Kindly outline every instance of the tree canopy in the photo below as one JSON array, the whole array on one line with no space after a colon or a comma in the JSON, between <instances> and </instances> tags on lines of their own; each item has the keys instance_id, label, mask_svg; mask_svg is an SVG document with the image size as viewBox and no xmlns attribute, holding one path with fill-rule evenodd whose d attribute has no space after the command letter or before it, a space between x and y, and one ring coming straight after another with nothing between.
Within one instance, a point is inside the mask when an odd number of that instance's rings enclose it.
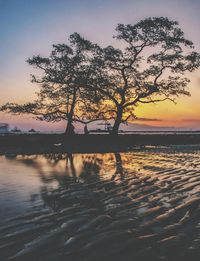
<instances>
[{"instance_id":1,"label":"tree canopy","mask_svg":"<svg viewBox=\"0 0 200 261\"><path fill-rule=\"evenodd\" d=\"M112 130L112 134L117 134L121 123L137 118L135 114L135 107L139 104L154 103L166 100L175 101L176 98L182 95L191 95L187 89L189 80L185 75L186 72L191 72L200 67L200 54L194 51L194 46L191 40L186 39L183 32L179 27L178 22L162 17L154 17L142 20L133 25L129 24L119 24L116 28L116 34L114 37L117 42L119 47L108 46L104 48L85 39L76 33L72 34L69 38L69 44L59 44L53 46L53 50L49 57L34 56L27 60L29 64L34 66L42 71L42 75L38 77L32 75L32 81L40 84L40 90L35 101L22 105L9 103L2 106L0 110L15 113L29 113L35 115L37 119L51 121L67 120L68 124L67 131L74 121L87 122L95 120L114 120L114 124Z\"/></svg>"}]
</instances>

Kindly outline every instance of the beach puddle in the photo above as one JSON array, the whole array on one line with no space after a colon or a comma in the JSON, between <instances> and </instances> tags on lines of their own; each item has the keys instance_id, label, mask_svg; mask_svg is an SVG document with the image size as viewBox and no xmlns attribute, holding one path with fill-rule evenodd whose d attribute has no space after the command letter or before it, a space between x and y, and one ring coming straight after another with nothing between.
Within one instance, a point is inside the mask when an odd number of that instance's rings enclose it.
<instances>
[{"instance_id":1,"label":"beach puddle","mask_svg":"<svg viewBox=\"0 0 200 261\"><path fill-rule=\"evenodd\" d=\"M189 147L173 147L169 148L152 148L123 153L87 154L53 154L24 156L20 155L0 156L0 254L1 260L41 260L100 261L105 260L112 261L129 261L160 260L178 261L199 260L200 256L200 150Z\"/></svg>"}]
</instances>

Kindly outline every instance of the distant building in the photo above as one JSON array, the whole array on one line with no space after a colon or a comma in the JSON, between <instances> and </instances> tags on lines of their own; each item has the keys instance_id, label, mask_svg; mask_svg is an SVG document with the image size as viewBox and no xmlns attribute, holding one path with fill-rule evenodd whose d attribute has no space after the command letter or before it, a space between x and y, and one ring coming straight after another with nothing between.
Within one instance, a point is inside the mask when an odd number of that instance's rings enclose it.
<instances>
[{"instance_id":1,"label":"distant building","mask_svg":"<svg viewBox=\"0 0 200 261\"><path fill-rule=\"evenodd\" d=\"M6 123L0 123L0 134L8 133L9 131L9 125Z\"/></svg>"},{"instance_id":2,"label":"distant building","mask_svg":"<svg viewBox=\"0 0 200 261\"><path fill-rule=\"evenodd\" d=\"M11 132L17 133L21 133L21 130L19 129L15 126L14 129L11 129Z\"/></svg>"},{"instance_id":3,"label":"distant building","mask_svg":"<svg viewBox=\"0 0 200 261\"><path fill-rule=\"evenodd\" d=\"M35 129L31 129L27 132L34 133L37 131Z\"/></svg>"}]
</instances>

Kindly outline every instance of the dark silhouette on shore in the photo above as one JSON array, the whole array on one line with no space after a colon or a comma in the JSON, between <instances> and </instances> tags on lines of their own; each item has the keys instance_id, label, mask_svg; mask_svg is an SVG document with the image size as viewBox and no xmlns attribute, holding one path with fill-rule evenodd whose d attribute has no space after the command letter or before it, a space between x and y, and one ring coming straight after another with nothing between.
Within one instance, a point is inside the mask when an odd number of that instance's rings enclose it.
<instances>
[{"instance_id":1,"label":"dark silhouette on shore","mask_svg":"<svg viewBox=\"0 0 200 261\"><path fill-rule=\"evenodd\" d=\"M87 136L89 133L89 131L86 124L84 127L84 132Z\"/></svg>"}]
</instances>

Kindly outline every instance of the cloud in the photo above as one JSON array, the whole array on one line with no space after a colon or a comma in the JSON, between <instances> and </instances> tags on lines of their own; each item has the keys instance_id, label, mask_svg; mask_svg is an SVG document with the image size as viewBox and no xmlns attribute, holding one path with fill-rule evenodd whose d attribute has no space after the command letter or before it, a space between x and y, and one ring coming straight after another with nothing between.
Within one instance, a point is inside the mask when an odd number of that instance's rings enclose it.
<instances>
[{"instance_id":1,"label":"cloud","mask_svg":"<svg viewBox=\"0 0 200 261\"><path fill-rule=\"evenodd\" d=\"M195 119L189 118L187 119L182 119L179 121L184 122L200 122L200 119Z\"/></svg>"},{"instance_id":2,"label":"cloud","mask_svg":"<svg viewBox=\"0 0 200 261\"><path fill-rule=\"evenodd\" d=\"M164 120L160 119L152 118L144 118L140 117L142 118L137 118L136 121L159 121L159 122Z\"/></svg>"}]
</instances>

